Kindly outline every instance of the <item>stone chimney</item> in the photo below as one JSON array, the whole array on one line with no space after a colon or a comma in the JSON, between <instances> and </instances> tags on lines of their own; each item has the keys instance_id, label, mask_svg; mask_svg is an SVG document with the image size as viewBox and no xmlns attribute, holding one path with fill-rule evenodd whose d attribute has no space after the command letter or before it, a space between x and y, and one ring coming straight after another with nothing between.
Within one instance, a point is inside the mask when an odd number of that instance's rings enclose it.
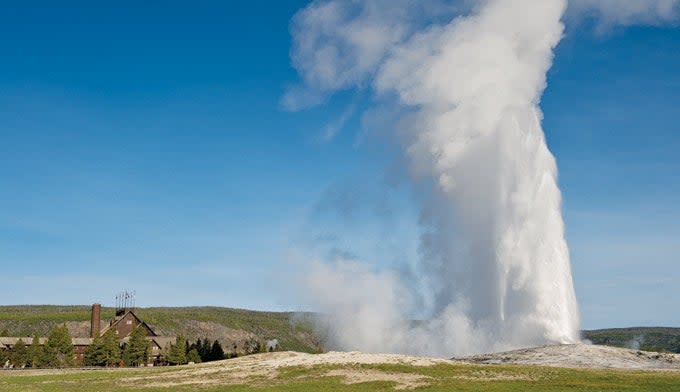
<instances>
[{"instance_id":1,"label":"stone chimney","mask_svg":"<svg viewBox=\"0 0 680 392\"><path fill-rule=\"evenodd\" d=\"M101 304L96 303L92 305L91 314L91 337L93 338L97 337L100 331L101 311Z\"/></svg>"}]
</instances>

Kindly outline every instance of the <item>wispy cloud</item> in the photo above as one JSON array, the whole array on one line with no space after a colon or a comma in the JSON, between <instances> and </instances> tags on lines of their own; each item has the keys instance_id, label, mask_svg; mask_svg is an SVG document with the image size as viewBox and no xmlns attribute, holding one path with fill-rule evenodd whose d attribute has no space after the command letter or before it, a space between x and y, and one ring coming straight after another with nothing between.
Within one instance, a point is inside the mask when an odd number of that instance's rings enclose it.
<instances>
[{"instance_id":1,"label":"wispy cloud","mask_svg":"<svg viewBox=\"0 0 680 392\"><path fill-rule=\"evenodd\" d=\"M323 141L327 142L333 140L338 133L343 129L349 119L355 114L357 107L356 103L351 103L345 108L339 117L330 122L323 128L323 132L321 136Z\"/></svg>"},{"instance_id":2,"label":"wispy cloud","mask_svg":"<svg viewBox=\"0 0 680 392\"><path fill-rule=\"evenodd\" d=\"M302 110L316 106L322 103L326 100L326 94L318 90L311 89L298 85L291 85L286 90L286 91L282 97L280 104L283 109L292 112Z\"/></svg>"},{"instance_id":3,"label":"wispy cloud","mask_svg":"<svg viewBox=\"0 0 680 392\"><path fill-rule=\"evenodd\" d=\"M579 20L585 17L592 17L598 20L600 30L609 28L614 26L651 25L663 25L674 24L680 21L680 0L571 0L569 8L571 18Z\"/></svg>"}]
</instances>

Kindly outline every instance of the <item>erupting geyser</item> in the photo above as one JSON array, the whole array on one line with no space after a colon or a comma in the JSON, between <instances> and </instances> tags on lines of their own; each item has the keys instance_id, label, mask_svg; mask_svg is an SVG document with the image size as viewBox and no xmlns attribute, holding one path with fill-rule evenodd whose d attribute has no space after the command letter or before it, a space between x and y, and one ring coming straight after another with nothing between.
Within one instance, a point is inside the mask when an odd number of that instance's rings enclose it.
<instances>
[{"instance_id":1,"label":"erupting geyser","mask_svg":"<svg viewBox=\"0 0 680 392\"><path fill-rule=\"evenodd\" d=\"M364 264L353 261L312 264L307 285L317 304L331 316L327 324L332 342L340 348L450 356L549 343L577 342L579 321L564 230L555 161L547 147L541 125L542 114L538 106L555 48L563 34L562 16L566 7L566 0L482 0L463 17L446 16L457 11L445 1L316 1L297 15L291 25L294 38L293 61L304 80L304 90L290 91L286 101L293 106L337 90L370 83L383 104L394 104L401 108L398 136L418 187L427 184L424 191L421 278L428 292L411 287L390 272L374 273ZM431 307L431 317L422 322L410 322L409 309L422 295ZM443 22L423 26L423 19Z\"/></svg>"}]
</instances>

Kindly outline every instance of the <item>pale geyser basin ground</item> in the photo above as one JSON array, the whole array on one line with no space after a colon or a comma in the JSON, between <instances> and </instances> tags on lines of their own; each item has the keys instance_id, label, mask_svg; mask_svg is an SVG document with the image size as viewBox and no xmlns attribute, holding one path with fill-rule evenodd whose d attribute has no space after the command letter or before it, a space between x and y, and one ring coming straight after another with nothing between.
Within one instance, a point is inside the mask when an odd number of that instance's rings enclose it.
<instances>
[{"instance_id":1,"label":"pale geyser basin ground","mask_svg":"<svg viewBox=\"0 0 680 392\"><path fill-rule=\"evenodd\" d=\"M9 371L0 374L0 391L43 391L76 390L82 391L137 390L236 391L256 389L261 391L278 390L422 390L451 391L465 389L494 391L499 390L565 390L594 391L603 389L641 391L673 391L680 387L680 354L658 353L583 344L545 346L499 353L451 359L434 358L402 355L353 352L330 352L322 354L310 354L294 352L279 352L260 354L211 363L158 368L84 370L80 369Z\"/></svg>"}]
</instances>

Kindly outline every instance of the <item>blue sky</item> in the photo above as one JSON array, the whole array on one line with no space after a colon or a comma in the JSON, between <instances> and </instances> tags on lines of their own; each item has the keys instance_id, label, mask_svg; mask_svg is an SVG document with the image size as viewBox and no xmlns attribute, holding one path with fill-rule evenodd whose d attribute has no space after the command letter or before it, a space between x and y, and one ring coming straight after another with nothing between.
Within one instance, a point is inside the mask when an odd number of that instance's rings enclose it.
<instances>
[{"instance_id":1,"label":"blue sky","mask_svg":"<svg viewBox=\"0 0 680 392\"><path fill-rule=\"evenodd\" d=\"M286 272L299 255L349 254L384 266L407 262L417 257L417 213L403 184L391 186L392 154L361 131L359 117L369 98L365 92L340 94L322 106L294 113L281 109L281 97L298 76L289 61L289 20L306 1L199 2L188 7L186 2L116 2L115 9L80 1L57 7L50 2L5 2L0 17L0 244L0 262L6 274L0 304L85 303L97 301L110 305L119 289L137 290L139 305L214 305L263 309L298 309L299 301L286 290ZM680 50L680 28L640 27L596 31L583 25L570 27L558 49L542 104L547 141L558 161L576 288L585 328L640 325L680 325L680 240L680 215L676 204L680 197ZM326 141L329 127L338 133Z\"/></svg>"}]
</instances>

